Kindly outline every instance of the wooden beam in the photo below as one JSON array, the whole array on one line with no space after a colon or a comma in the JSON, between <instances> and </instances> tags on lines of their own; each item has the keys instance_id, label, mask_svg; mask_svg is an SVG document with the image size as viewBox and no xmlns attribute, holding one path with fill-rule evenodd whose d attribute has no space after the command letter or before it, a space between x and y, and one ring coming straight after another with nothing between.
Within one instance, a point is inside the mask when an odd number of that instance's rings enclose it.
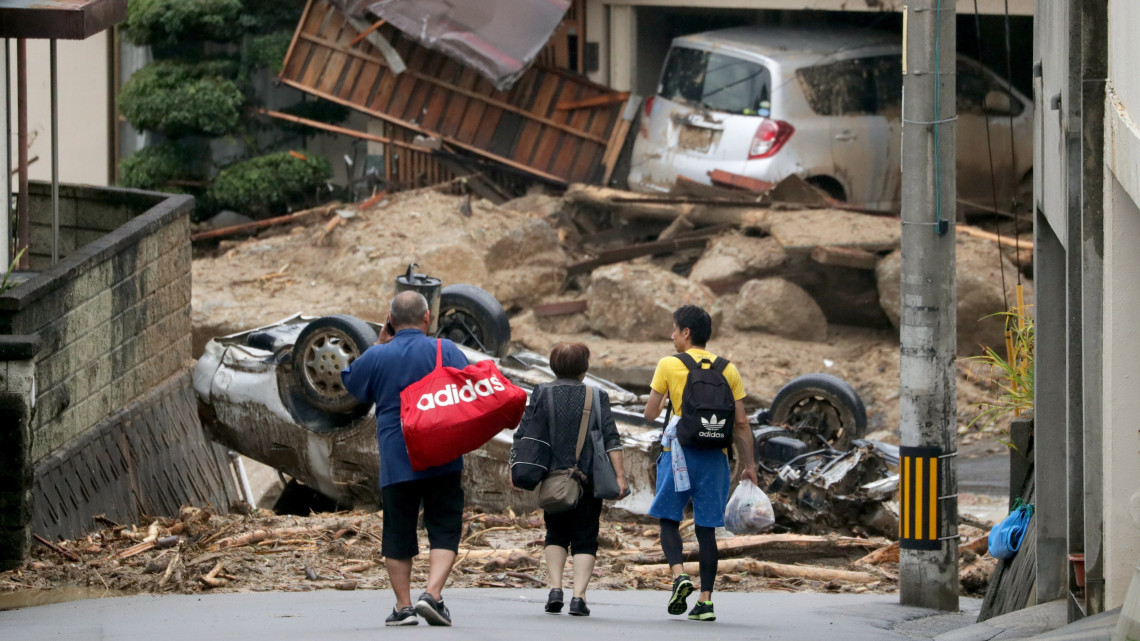
<instances>
[{"instance_id":1,"label":"wooden beam","mask_svg":"<svg viewBox=\"0 0 1140 641\"><path fill-rule=\"evenodd\" d=\"M715 185L726 186L753 192L761 193L766 192L774 186L774 183L741 175L718 169L708 172L711 182Z\"/></svg>"},{"instance_id":2,"label":"wooden beam","mask_svg":"<svg viewBox=\"0 0 1140 641\"><path fill-rule=\"evenodd\" d=\"M404 73L424 82L456 93L515 114L521 115L528 119L562 131L573 136L605 146L608 142L606 138L589 134L525 110L503 101L498 100L476 92L461 88L429 75L408 69ZM360 58L387 68L386 61L367 54L357 49L351 49L341 46L334 41L308 34L301 34L302 38L311 42L335 51ZM306 86L304 90L315 91L310 87Z\"/></svg>"},{"instance_id":3,"label":"wooden beam","mask_svg":"<svg viewBox=\"0 0 1140 641\"><path fill-rule=\"evenodd\" d=\"M329 100L412 131L430 136L441 137L438 133L418 127L384 113L365 108L358 104L328 93L315 90L311 87L290 79L282 78L282 83L309 94ZM477 146L464 143L449 138L448 143L467 150L523 172L532 175L545 179L558 185L567 185L565 179L491 153Z\"/></svg>"},{"instance_id":4,"label":"wooden beam","mask_svg":"<svg viewBox=\"0 0 1140 641\"><path fill-rule=\"evenodd\" d=\"M569 101L563 101L556 104L554 109L564 111L582 109L608 105L623 102L629 98L629 92L619 92L606 95L605 94L579 100Z\"/></svg>"},{"instance_id":5,"label":"wooden beam","mask_svg":"<svg viewBox=\"0 0 1140 641\"><path fill-rule=\"evenodd\" d=\"M362 139L401 147L423 152L428 151L423 148L412 143L366 133L355 130L276 111L263 109L258 109L257 113L271 117L301 124L335 133L342 134Z\"/></svg>"},{"instance_id":6,"label":"wooden beam","mask_svg":"<svg viewBox=\"0 0 1140 641\"><path fill-rule=\"evenodd\" d=\"M596 258L586 260L571 264L567 268L567 276L589 272L598 267L623 261L642 256L669 253L681 250L702 247L708 242L709 237L698 237L676 238L660 241L654 241L600 252Z\"/></svg>"},{"instance_id":7,"label":"wooden beam","mask_svg":"<svg viewBox=\"0 0 1140 641\"><path fill-rule=\"evenodd\" d=\"M371 33L388 22L384 18L374 23L351 40L348 46L353 47L363 40Z\"/></svg>"},{"instance_id":8,"label":"wooden beam","mask_svg":"<svg viewBox=\"0 0 1140 641\"><path fill-rule=\"evenodd\" d=\"M279 80L283 76L288 62L292 56L293 52L301 33L305 26L311 9L316 0L309 0L306 4L299 22L297 29L293 35L282 64L281 71L278 76Z\"/></svg>"},{"instance_id":9,"label":"wooden beam","mask_svg":"<svg viewBox=\"0 0 1140 641\"><path fill-rule=\"evenodd\" d=\"M315 214L326 215L341 206L340 202L333 203L291 214L218 229L201 232L191 235L190 240L193 241L220 238L296 221Z\"/></svg>"}]
</instances>

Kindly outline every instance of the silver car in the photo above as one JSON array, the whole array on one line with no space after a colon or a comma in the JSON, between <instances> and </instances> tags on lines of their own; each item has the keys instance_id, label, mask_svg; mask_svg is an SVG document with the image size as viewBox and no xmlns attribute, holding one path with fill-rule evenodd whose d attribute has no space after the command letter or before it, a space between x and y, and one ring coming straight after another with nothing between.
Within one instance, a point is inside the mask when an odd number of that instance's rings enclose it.
<instances>
[{"instance_id":1,"label":"silver car","mask_svg":"<svg viewBox=\"0 0 1140 641\"><path fill-rule=\"evenodd\" d=\"M680 177L708 185L715 169L773 183L795 173L837 199L873 209L898 210L900 206L900 170L902 73L900 36L850 28L800 28L747 26L675 38L664 64L656 95L646 100L632 153L628 184L636 192L669 192ZM959 56L957 67L958 186L961 210L993 210L996 187L997 210L1010 211L1015 198L1027 203L1032 183L1032 102L978 62ZM994 181L991 185L990 152L992 146Z\"/></svg>"}]
</instances>

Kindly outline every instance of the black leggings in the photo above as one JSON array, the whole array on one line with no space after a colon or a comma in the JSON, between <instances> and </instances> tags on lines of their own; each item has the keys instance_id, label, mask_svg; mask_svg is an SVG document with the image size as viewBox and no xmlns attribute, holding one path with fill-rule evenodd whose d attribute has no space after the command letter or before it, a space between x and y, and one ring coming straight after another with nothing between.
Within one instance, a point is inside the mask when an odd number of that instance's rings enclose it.
<instances>
[{"instance_id":1,"label":"black leggings","mask_svg":"<svg viewBox=\"0 0 1140 641\"><path fill-rule=\"evenodd\" d=\"M700 590L712 592L714 586L718 565L718 551L715 538L715 529L711 527L695 526L695 532L698 540L699 552ZM660 519L661 539L662 549L667 563L671 566L683 563L683 547L679 529L680 522L667 519Z\"/></svg>"}]
</instances>

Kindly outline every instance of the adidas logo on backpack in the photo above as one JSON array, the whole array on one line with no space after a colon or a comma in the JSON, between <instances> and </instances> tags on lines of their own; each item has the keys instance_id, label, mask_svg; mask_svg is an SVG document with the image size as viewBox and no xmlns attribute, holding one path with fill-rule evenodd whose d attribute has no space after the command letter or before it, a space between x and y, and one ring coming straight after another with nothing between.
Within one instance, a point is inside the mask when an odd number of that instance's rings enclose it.
<instances>
[{"instance_id":1,"label":"adidas logo on backpack","mask_svg":"<svg viewBox=\"0 0 1140 641\"><path fill-rule=\"evenodd\" d=\"M675 355L689 370L682 396L680 417L677 428L677 437L681 444L689 447L715 449L727 448L732 445L736 406L731 387L722 372L730 361L718 356L714 362L703 358L699 363L688 353L680 353Z\"/></svg>"}]
</instances>

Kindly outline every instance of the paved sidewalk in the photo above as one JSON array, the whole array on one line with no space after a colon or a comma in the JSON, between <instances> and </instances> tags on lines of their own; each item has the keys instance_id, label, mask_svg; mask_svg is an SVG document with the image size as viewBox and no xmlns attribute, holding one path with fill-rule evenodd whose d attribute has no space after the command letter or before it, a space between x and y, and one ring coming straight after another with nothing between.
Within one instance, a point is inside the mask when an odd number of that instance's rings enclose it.
<instances>
[{"instance_id":1,"label":"paved sidewalk","mask_svg":"<svg viewBox=\"0 0 1140 641\"><path fill-rule=\"evenodd\" d=\"M378 634L431 635L431 639L485 639L489 641L575 641L612 639L656 641L678 634L700 634L700 638L719 639L886 641L930 638L973 623L980 602L963 598L961 613L947 615L928 610L899 606L897 595L860 595L771 592L714 594L718 618L714 623L697 623L665 613L666 593L654 591L592 591L586 596L593 614L585 618L543 614L546 590L465 589L445 591L445 599L455 621L455 627L429 629L423 622L414 628L387 630L382 624L394 601L389 591L327 591L118 597L78 601L0 612L0 635L6 641L42 641L52 639L133 641L195 641L228 639L330 641L375 640Z\"/></svg>"}]
</instances>

